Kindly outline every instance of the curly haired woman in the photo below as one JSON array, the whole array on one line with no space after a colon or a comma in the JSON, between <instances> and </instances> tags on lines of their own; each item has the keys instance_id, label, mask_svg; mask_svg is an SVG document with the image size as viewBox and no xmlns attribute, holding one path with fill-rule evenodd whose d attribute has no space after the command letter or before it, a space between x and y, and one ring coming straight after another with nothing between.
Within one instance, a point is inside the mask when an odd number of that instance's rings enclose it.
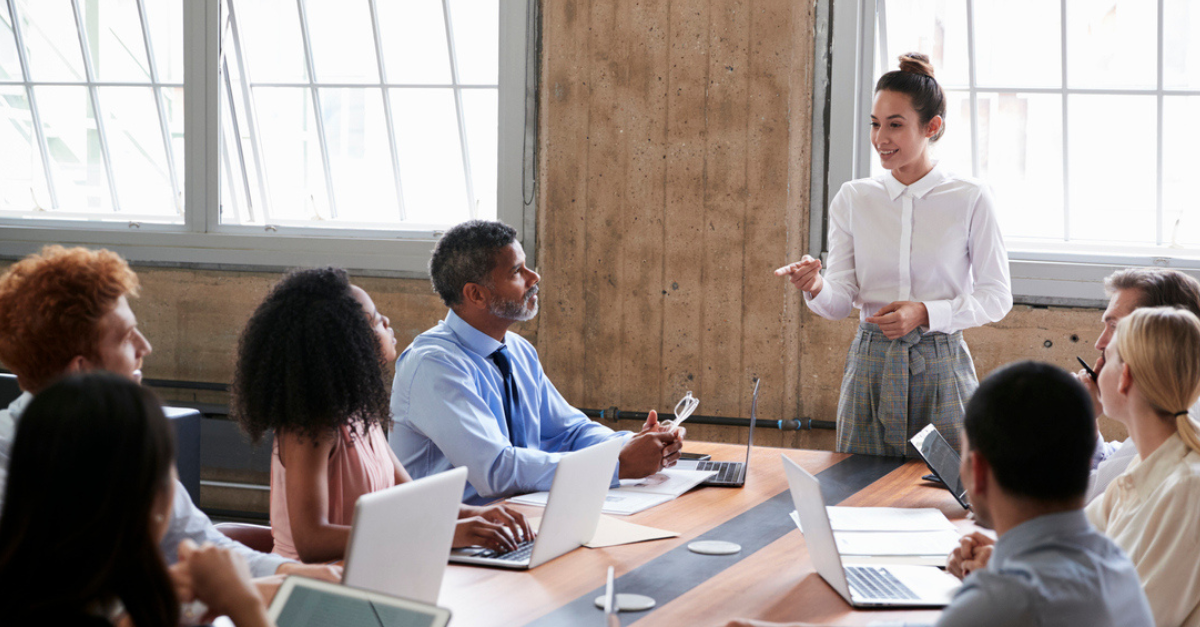
<instances>
[{"instance_id":1,"label":"curly haired woman","mask_svg":"<svg viewBox=\"0 0 1200 627\"><path fill-rule=\"evenodd\" d=\"M359 496L412 480L387 443L383 430L391 425L388 393L384 387L385 365L396 358L395 337L387 317L379 313L367 292L350 284L346 271L334 267L294 271L277 284L255 311L240 338L231 413L256 443L269 429L274 431L271 480L271 519L276 553L308 562L336 560L344 557L355 502ZM521 537L533 535L521 514L502 506L475 507L463 505L453 546L479 545L503 551L513 549Z\"/></svg>"}]
</instances>

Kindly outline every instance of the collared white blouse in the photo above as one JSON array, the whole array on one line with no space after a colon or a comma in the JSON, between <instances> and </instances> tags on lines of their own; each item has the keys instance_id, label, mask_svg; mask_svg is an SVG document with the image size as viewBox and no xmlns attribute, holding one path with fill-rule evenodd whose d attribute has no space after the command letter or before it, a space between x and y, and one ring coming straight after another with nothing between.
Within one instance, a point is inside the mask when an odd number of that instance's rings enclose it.
<instances>
[{"instance_id":1,"label":"collared white blouse","mask_svg":"<svg viewBox=\"0 0 1200 627\"><path fill-rule=\"evenodd\" d=\"M937 164L926 176L906 188L888 172L873 178L850 181L844 184L830 205L829 246L823 289L815 298L804 295L810 309L828 319L843 319L856 307L861 309L860 320L873 315L878 309L894 301L917 301L925 304L929 315L929 331L949 333L1001 320L1012 307L1008 257L995 215L994 201L989 188L979 181L954 175Z\"/></svg>"}]
</instances>

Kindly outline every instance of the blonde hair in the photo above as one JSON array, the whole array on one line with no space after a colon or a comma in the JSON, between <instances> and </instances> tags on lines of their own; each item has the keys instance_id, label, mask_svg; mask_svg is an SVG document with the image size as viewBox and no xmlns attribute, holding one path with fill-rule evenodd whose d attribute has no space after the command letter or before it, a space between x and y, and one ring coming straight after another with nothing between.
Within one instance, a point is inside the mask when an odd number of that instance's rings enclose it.
<instances>
[{"instance_id":1,"label":"blonde hair","mask_svg":"<svg viewBox=\"0 0 1200 627\"><path fill-rule=\"evenodd\" d=\"M1200 397L1200 319L1190 311L1168 307L1139 308L1121 320L1117 328L1117 347L1120 358L1127 364L1141 392L1155 410L1166 419L1174 421L1180 436L1188 447L1200 453L1200 427L1188 417L1188 410Z\"/></svg>"}]
</instances>

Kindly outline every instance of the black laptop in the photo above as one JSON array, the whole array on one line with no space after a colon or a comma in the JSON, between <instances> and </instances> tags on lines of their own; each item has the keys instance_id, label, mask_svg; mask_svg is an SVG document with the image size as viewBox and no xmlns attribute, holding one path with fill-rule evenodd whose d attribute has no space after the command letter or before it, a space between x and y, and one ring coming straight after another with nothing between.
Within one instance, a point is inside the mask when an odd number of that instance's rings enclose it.
<instances>
[{"instance_id":1,"label":"black laptop","mask_svg":"<svg viewBox=\"0 0 1200 627\"><path fill-rule=\"evenodd\" d=\"M934 425L930 424L914 436L910 441L937 479L949 490L964 509L970 509L965 488L962 483L960 472L960 456L947 442Z\"/></svg>"}]
</instances>

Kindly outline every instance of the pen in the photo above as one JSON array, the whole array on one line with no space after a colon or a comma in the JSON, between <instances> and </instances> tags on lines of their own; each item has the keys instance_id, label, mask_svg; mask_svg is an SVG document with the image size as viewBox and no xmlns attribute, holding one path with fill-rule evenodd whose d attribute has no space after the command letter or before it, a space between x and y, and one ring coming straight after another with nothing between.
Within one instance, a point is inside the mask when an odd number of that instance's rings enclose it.
<instances>
[{"instance_id":1,"label":"pen","mask_svg":"<svg viewBox=\"0 0 1200 627\"><path fill-rule=\"evenodd\" d=\"M1082 358L1077 356L1077 359L1083 367L1093 382L1097 382L1097 375L1089 365Z\"/></svg>"}]
</instances>

